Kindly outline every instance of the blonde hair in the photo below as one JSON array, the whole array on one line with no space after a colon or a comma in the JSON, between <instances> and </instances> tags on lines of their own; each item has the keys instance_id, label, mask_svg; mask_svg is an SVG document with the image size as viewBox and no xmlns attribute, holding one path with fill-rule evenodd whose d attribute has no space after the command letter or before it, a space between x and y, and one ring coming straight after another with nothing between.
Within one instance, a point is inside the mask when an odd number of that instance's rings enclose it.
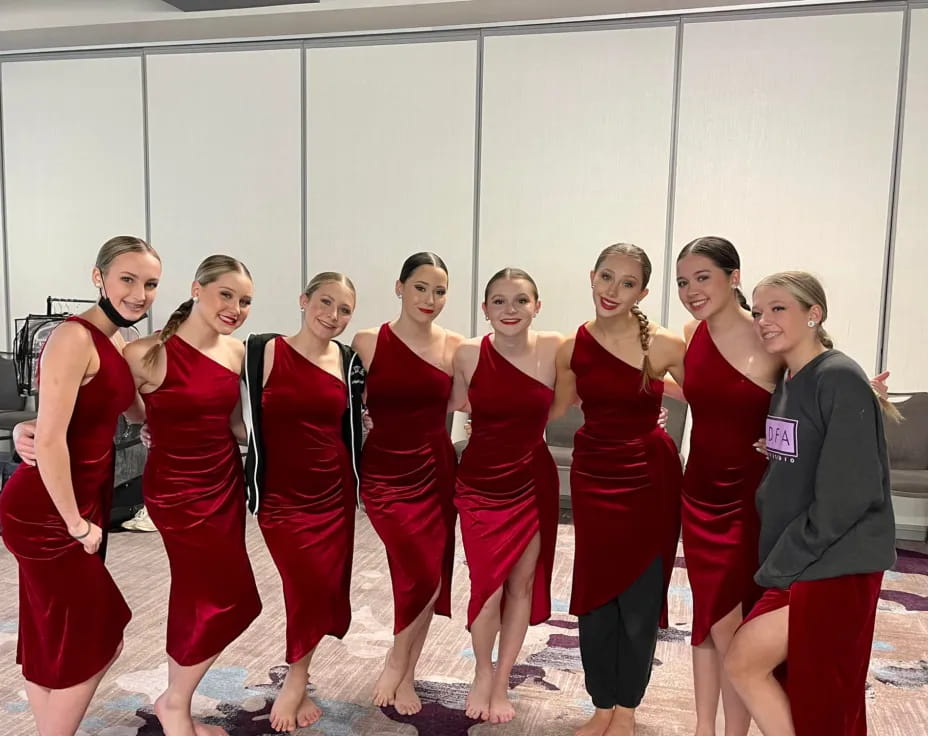
<instances>
[{"instance_id":1,"label":"blonde hair","mask_svg":"<svg viewBox=\"0 0 928 736\"><path fill-rule=\"evenodd\" d=\"M827 350L834 348L834 342L823 326L828 314L827 301L824 288L820 281L810 273L802 271L786 271L773 274L762 279L755 287L754 292L763 287L776 287L787 291L799 304L806 311L817 305L822 310L822 316L816 327L816 336L818 340ZM902 416L896 407L886 399L876 395L884 415L896 422L901 421Z\"/></svg>"},{"instance_id":2,"label":"blonde hair","mask_svg":"<svg viewBox=\"0 0 928 736\"><path fill-rule=\"evenodd\" d=\"M105 275L116 258L127 253L148 253L154 256L160 264L161 260L159 255L152 246L142 239L135 236L122 235L111 238L102 245L98 252L94 266L100 271L101 275Z\"/></svg>"},{"instance_id":3,"label":"blonde hair","mask_svg":"<svg viewBox=\"0 0 928 736\"><path fill-rule=\"evenodd\" d=\"M194 280L202 286L208 285L227 273L240 273L252 279L251 275L246 266L240 261L230 256L218 254L208 257L199 264ZM151 364L156 358L159 352L170 337L174 335L191 313L195 300L191 298L182 303L173 311L159 334L159 339L146 353L143 358L143 364Z\"/></svg>"},{"instance_id":4,"label":"blonde hair","mask_svg":"<svg viewBox=\"0 0 928 736\"><path fill-rule=\"evenodd\" d=\"M309 298L322 286L328 283L339 283L345 285L352 293L356 298L356 289L351 279L344 274L339 272L322 272L315 275L307 284L303 291L304 297Z\"/></svg>"},{"instance_id":5,"label":"blonde hair","mask_svg":"<svg viewBox=\"0 0 928 736\"><path fill-rule=\"evenodd\" d=\"M628 243L617 243L608 246L601 251L594 265L594 272L598 271L607 258L614 255L627 256L638 262L642 269L642 289L646 288L652 274L652 265L649 258L644 250L638 246ZM653 371L649 358L650 334L648 317L636 303L630 310L639 322L639 339L643 354L642 373L642 390L650 391L650 381L654 378Z\"/></svg>"}]
</instances>

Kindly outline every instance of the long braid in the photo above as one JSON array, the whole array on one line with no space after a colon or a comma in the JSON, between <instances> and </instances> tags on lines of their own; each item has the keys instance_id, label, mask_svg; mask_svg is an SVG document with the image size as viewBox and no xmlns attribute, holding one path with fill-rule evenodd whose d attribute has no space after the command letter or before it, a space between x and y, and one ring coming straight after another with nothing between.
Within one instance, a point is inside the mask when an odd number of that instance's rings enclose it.
<instances>
[{"instance_id":1,"label":"long braid","mask_svg":"<svg viewBox=\"0 0 928 736\"><path fill-rule=\"evenodd\" d=\"M143 364L150 365L155 361L160 351L169 338L175 334L179 328L191 314L194 302L192 298L180 304L169 317L165 325L159 334L158 342L151 346L145 354L143 358Z\"/></svg>"},{"instance_id":2,"label":"long braid","mask_svg":"<svg viewBox=\"0 0 928 736\"><path fill-rule=\"evenodd\" d=\"M649 392L652 374L649 356L650 339L649 322L647 317L637 304L631 307L631 313L636 317L639 322L639 336L641 347L643 353L642 374L642 389Z\"/></svg>"}]
</instances>

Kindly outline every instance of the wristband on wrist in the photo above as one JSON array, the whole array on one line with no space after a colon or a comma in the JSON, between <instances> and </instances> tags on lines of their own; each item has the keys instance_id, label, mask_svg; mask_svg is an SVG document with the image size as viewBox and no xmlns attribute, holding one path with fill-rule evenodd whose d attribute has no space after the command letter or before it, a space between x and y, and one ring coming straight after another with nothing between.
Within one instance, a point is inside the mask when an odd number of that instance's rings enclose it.
<instances>
[{"instance_id":1,"label":"wristband on wrist","mask_svg":"<svg viewBox=\"0 0 928 736\"><path fill-rule=\"evenodd\" d=\"M87 518L82 519L87 523L87 531L80 535L71 535L74 540L80 540L87 537L90 533L92 529L92 524Z\"/></svg>"}]
</instances>

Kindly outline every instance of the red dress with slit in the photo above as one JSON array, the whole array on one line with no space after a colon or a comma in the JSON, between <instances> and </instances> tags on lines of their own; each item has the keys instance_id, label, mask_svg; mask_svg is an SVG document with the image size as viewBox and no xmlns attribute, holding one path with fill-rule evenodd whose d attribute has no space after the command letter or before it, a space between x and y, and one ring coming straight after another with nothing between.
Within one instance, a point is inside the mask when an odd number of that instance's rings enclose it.
<instances>
[{"instance_id":1,"label":"red dress with slit","mask_svg":"<svg viewBox=\"0 0 928 736\"><path fill-rule=\"evenodd\" d=\"M796 736L867 736L866 699L866 683L873 641L877 605L883 577L882 571L808 581L796 581L787 589L767 589L741 625L789 605L787 659L776 673L788 696Z\"/></svg>"},{"instance_id":2,"label":"red dress with slit","mask_svg":"<svg viewBox=\"0 0 928 736\"><path fill-rule=\"evenodd\" d=\"M393 331L388 324L383 324L378 334L375 352L366 381L367 406L373 425L364 445L361 463L361 494L366 512L385 546L391 576L394 602L394 633L400 633L423 611L438 589L435 613L449 617L456 513L453 502L456 457L446 426L447 406L452 384L451 376L414 353Z\"/></svg>"},{"instance_id":3,"label":"red dress with slit","mask_svg":"<svg viewBox=\"0 0 928 736\"><path fill-rule=\"evenodd\" d=\"M143 496L148 513L161 535L170 564L171 578L167 625L167 653L182 666L195 665L217 654L241 634L259 614L261 605L245 544L245 498L243 466L238 444L230 428L230 417L239 399L239 374L223 366L175 335L165 342L167 368L163 383L154 391L143 394L152 442L143 477Z\"/></svg>"},{"instance_id":4,"label":"red dress with slit","mask_svg":"<svg viewBox=\"0 0 928 736\"><path fill-rule=\"evenodd\" d=\"M557 469L543 436L554 394L552 389L519 369L498 352L487 335L481 343L478 362L468 392L472 412L473 432L462 457L457 479L455 501L461 520L461 533L471 581L471 593L468 609L468 629L487 600L501 587L535 535L540 534L540 550L535 573L530 618L530 625L541 623L550 618L550 592L557 528L559 498Z\"/></svg>"},{"instance_id":5,"label":"red dress with slit","mask_svg":"<svg viewBox=\"0 0 928 736\"><path fill-rule=\"evenodd\" d=\"M19 632L17 660L27 681L49 689L62 689L83 683L101 671L113 659L132 614L99 554L87 555L81 543L71 537L43 482L37 466L21 465L0 492L0 521L4 543L17 560L19 569ZM113 441L119 415L129 407L135 397L135 384L127 363L108 337L91 323L78 317L66 320L83 325L91 335L100 365L98 372L78 390L67 434L71 481L80 516L107 530L113 493L115 455Z\"/></svg>"}]
</instances>

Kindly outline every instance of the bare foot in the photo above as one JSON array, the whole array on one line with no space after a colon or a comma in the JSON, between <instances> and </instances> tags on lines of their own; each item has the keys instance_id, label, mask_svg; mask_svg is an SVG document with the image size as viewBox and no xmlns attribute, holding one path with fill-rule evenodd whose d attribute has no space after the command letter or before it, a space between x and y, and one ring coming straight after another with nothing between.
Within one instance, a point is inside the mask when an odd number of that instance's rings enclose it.
<instances>
[{"instance_id":1,"label":"bare foot","mask_svg":"<svg viewBox=\"0 0 928 736\"><path fill-rule=\"evenodd\" d=\"M292 732L296 730L297 724L297 712L305 695L305 689L296 687L288 687L286 682L273 703L270 714L270 725L276 732Z\"/></svg>"},{"instance_id":2,"label":"bare foot","mask_svg":"<svg viewBox=\"0 0 928 736\"><path fill-rule=\"evenodd\" d=\"M405 673L405 667L399 667L394 661L392 647L386 656L384 668L375 685L373 699L374 706L383 707L389 705L394 705L396 697L396 690Z\"/></svg>"},{"instance_id":3,"label":"bare foot","mask_svg":"<svg viewBox=\"0 0 928 736\"><path fill-rule=\"evenodd\" d=\"M574 736L603 736L612 719L614 709L606 709L596 708L594 714L590 720L574 732Z\"/></svg>"},{"instance_id":4,"label":"bare foot","mask_svg":"<svg viewBox=\"0 0 928 736\"><path fill-rule=\"evenodd\" d=\"M508 688L505 687L501 690L498 689L491 694L489 705L489 722L496 724L510 722L515 716L515 710L508 698Z\"/></svg>"},{"instance_id":5,"label":"bare foot","mask_svg":"<svg viewBox=\"0 0 928 736\"><path fill-rule=\"evenodd\" d=\"M314 701L304 694L303 700L298 709L296 719L297 725L301 728L311 725L320 719L322 715L321 709L316 705Z\"/></svg>"},{"instance_id":6,"label":"bare foot","mask_svg":"<svg viewBox=\"0 0 928 736\"><path fill-rule=\"evenodd\" d=\"M198 736L193 720L187 707L183 706L178 706L169 702L168 693L166 692L156 699L153 707L155 714L160 722L165 736Z\"/></svg>"},{"instance_id":7,"label":"bare foot","mask_svg":"<svg viewBox=\"0 0 928 736\"><path fill-rule=\"evenodd\" d=\"M482 672L475 673L475 677L465 703L465 713L469 718L483 720L488 720L490 713L490 693L492 685L492 671Z\"/></svg>"},{"instance_id":8,"label":"bare foot","mask_svg":"<svg viewBox=\"0 0 928 736\"><path fill-rule=\"evenodd\" d=\"M198 722L194 722L194 731L197 736L229 736L228 732L223 728L219 726L203 724Z\"/></svg>"},{"instance_id":9,"label":"bare foot","mask_svg":"<svg viewBox=\"0 0 928 736\"><path fill-rule=\"evenodd\" d=\"M419 697L414 688L414 684L405 678L396 688L394 707L400 715L412 715L421 711L422 705Z\"/></svg>"},{"instance_id":10,"label":"bare foot","mask_svg":"<svg viewBox=\"0 0 928 736\"><path fill-rule=\"evenodd\" d=\"M635 732L635 710L618 706L613 711L611 722L602 736L634 736Z\"/></svg>"}]
</instances>

